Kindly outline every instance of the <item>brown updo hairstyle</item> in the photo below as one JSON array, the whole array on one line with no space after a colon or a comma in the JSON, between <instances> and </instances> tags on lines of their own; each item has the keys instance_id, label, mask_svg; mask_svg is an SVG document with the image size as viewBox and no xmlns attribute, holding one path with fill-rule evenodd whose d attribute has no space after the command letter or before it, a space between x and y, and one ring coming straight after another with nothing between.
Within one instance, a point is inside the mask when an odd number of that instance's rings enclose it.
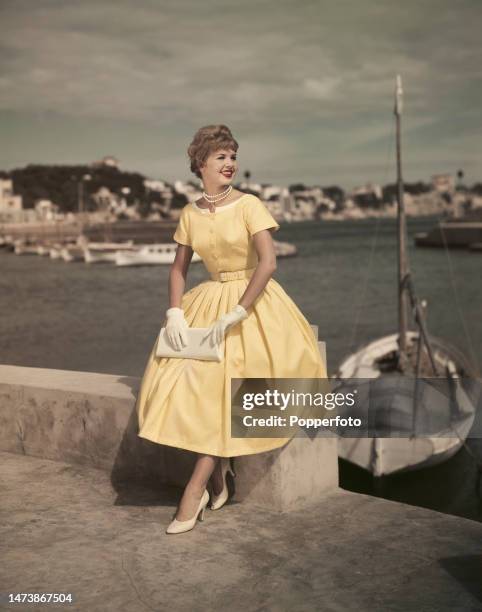
<instances>
[{"instance_id":1,"label":"brown updo hairstyle","mask_svg":"<svg viewBox=\"0 0 482 612\"><path fill-rule=\"evenodd\" d=\"M190 159L190 169L198 178L203 179L199 168L205 161L210 154L220 149L232 149L236 152L239 147L230 130L226 125L220 124L218 125L210 125L200 128L196 133L187 151Z\"/></svg>"}]
</instances>

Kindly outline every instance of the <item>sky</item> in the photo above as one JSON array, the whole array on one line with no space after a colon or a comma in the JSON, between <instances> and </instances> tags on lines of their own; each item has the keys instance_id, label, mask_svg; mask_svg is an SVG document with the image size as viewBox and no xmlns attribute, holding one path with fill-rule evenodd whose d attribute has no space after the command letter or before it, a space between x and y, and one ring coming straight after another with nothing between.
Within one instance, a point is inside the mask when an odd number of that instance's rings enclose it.
<instances>
[{"instance_id":1,"label":"sky","mask_svg":"<svg viewBox=\"0 0 482 612\"><path fill-rule=\"evenodd\" d=\"M239 180L248 169L253 181L284 186L301 181L308 185L339 185L347 190L371 181L384 184L395 181L395 129L393 105L396 74L402 77L404 96L402 123L403 176L406 181L429 181L433 173L464 171L467 184L482 181L481 124L482 63L481 56L482 1L478 0L362 0L311 1L307 0L172 0L81 0L0 0L0 169L9 170L29 164L87 164L111 154L117 157L123 170L141 172L153 180L197 180L189 168L187 149L197 129L207 124L227 124L238 143Z\"/></svg>"}]
</instances>

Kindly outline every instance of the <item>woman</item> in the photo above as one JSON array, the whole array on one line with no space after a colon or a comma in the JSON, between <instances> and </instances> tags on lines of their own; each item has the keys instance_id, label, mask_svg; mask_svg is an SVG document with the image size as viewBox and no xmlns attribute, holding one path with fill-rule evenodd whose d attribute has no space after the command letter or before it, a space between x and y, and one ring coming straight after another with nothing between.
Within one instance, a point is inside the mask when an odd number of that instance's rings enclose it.
<instances>
[{"instance_id":1,"label":"woman","mask_svg":"<svg viewBox=\"0 0 482 612\"><path fill-rule=\"evenodd\" d=\"M207 487L209 480L212 488L211 509L218 509L227 501L226 471L234 475L228 458L271 450L285 445L290 438L230 438L231 378L326 378L326 370L320 356L316 339L309 324L292 300L272 277L276 267L276 259L270 230L277 231L280 227L260 199L232 188L231 183L238 169L237 156L238 144L225 125L211 125L199 129L188 149L192 170L203 182L203 197L183 207L174 237L179 246L169 274L169 307L164 324L169 341L178 349L187 344L185 329L189 327L207 327L218 342L225 337L223 362L172 358L156 358L154 345L142 379L138 401L139 436L157 443L190 450L198 454L192 476L186 487L174 519L168 527L167 533L179 533L193 528L198 517L202 520L209 498ZM187 272L194 250L200 255L212 278L184 294Z\"/></svg>"}]
</instances>

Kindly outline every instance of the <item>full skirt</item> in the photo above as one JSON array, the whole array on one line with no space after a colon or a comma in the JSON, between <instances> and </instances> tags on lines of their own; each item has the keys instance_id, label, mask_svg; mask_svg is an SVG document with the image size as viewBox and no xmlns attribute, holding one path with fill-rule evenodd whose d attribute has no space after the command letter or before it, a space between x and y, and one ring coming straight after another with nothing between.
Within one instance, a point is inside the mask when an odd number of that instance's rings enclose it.
<instances>
[{"instance_id":1,"label":"full skirt","mask_svg":"<svg viewBox=\"0 0 482 612\"><path fill-rule=\"evenodd\" d=\"M248 312L249 317L228 330L225 337L225 354L222 362L177 358L160 358L155 355L157 337L149 357L141 382L137 403L139 436L156 443L210 455L229 457L259 453L278 448L286 444L292 436L280 438L258 437L231 438L231 378L327 378L326 368L321 358L316 338L310 325L299 309L277 281L271 278ZM182 304L186 320L191 327L209 327L222 315L229 312L236 306L249 283L249 279L238 279L225 282L205 281L184 294Z\"/></svg>"}]
</instances>

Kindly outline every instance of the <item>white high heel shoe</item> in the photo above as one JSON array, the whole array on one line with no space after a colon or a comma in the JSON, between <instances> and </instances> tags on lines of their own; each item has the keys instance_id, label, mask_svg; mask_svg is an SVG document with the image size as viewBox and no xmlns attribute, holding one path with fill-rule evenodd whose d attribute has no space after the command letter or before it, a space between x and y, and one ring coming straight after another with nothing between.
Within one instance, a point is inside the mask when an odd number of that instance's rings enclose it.
<instances>
[{"instance_id":1,"label":"white high heel shoe","mask_svg":"<svg viewBox=\"0 0 482 612\"><path fill-rule=\"evenodd\" d=\"M199 517L200 522L204 520L204 512L207 505L209 501L209 494L207 490L205 490L201 499L197 510L192 518L188 520L184 521L179 521L175 518L166 529L166 533L173 534L185 532L193 529L196 523L196 519Z\"/></svg>"},{"instance_id":2,"label":"white high heel shoe","mask_svg":"<svg viewBox=\"0 0 482 612\"><path fill-rule=\"evenodd\" d=\"M231 466L230 459L222 457L221 460L221 467L223 482L223 489L219 495L212 494L210 509L215 510L220 509L226 502L228 498L229 494L226 479L226 475L229 471L234 479L235 473Z\"/></svg>"}]
</instances>

